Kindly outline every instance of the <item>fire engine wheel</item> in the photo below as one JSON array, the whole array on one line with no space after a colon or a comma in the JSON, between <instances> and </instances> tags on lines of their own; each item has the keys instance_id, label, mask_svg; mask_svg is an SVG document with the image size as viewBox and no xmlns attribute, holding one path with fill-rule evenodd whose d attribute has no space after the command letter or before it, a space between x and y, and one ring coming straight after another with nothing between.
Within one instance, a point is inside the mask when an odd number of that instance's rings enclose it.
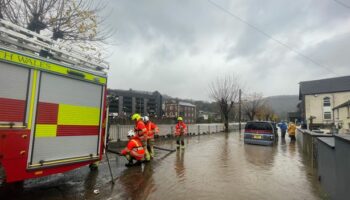
<instances>
[{"instance_id":1,"label":"fire engine wheel","mask_svg":"<svg viewBox=\"0 0 350 200\"><path fill-rule=\"evenodd\" d=\"M5 177L5 172L2 166L0 164L0 187L4 185L5 184L5 180L6 176Z\"/></svg>"}]
</instances>

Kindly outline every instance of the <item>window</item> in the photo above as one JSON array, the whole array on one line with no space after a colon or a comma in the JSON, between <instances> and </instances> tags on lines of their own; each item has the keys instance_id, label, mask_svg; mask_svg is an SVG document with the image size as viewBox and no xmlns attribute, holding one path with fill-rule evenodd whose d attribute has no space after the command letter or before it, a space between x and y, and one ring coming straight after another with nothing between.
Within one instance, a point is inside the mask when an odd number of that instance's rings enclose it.
<instances>
[{"instance_id":1,"label":"window","mask_svg":"<svg viewBox=\"0 0 350 200\"><path fill-rule=\"evenodd\" d=\"M331 119L332 115L331 117L331 112L324 112L324 119L327 120Z\"/></svg>"},{"instance_id":2,"label":"window","mask_svg":"<svg viewBox=\"0 0 350 200\"><path fill-rule=\"evenodd\" d=\"M335 110L337 118L338 120L339 118L339 109L337 109Z\"/></svg>"},{"instance_id":3,"label":"window","mask_svg":"<svg viewBox=\"0 0 350 200\"><path fill-rule=\"evenodd\" d=\"M251 123L247 123L245 127L245 129L254 130L273 130L271 124L264 122L249 122Z\"/></svg>"},{"instance_id":4,"label":"window","mask_svg":"<svg viewBox=\"0 0 350 200\"><path fill-rule=\"evenodd\" d=\"M331 106L330 99L329 97L325 97L323 100L323 106L326 107Z\"/></svg>"}]
</instances>

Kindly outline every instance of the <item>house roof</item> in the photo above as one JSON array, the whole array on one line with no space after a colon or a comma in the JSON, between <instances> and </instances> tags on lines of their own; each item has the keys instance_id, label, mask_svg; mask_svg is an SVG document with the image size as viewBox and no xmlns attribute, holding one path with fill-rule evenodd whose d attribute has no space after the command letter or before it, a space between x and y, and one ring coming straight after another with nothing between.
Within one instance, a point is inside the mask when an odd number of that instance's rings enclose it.
<instances>
[{"instance_id":1,"label":"house roof","mask_svg":"<svg viewBox=\"0 0 350 200\"><path fill-rule=\"evenodd\" d=\"M303 95L312 94L332 93L339 92L350 91L350 76L345 76L341 77L338 77L325 79L308 81L304 81L299 83L300 84L299 89L299 99L301 100Z\"/></svg>"},{"instance_id":2,"label":"house roof","mask_svg":"<svg viewBox=\"0 0 350 200\"><path fill-rule=\"evenodd\" d=\"M348 107L350 104L350 100L347 101L333 108L333 110L336 109L344 107Z\"/></svg>"},{"instance_id":3,"label":"house roof","mask_svg":"<svg viewBox=\"0 0 350 200\"><path fill-rule=\"evenodd\" d=\"M190 103L184 102L179 102L179 105L187 106L194 107L196 106Z\"/></svg>"}]
</instances>

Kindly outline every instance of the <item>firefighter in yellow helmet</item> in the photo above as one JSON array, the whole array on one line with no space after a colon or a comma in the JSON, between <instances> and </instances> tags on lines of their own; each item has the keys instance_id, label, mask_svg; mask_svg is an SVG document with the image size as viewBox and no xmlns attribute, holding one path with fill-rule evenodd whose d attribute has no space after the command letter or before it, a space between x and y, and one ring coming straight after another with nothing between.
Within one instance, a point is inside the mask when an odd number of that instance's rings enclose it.
<instances>
[{"instance_id":1,"label":"firefighter in yellow helmet","mask_svg":"<svg viewBox=\"0 0 350 200\"><path fill-rule=\"evenodd\" d=\"M135 122L135 129L134 127L135 132L141 140L142 141L142 145L145 151L145 159L146 161L150 161L150 155L147 149L147 130L145 125L140 114L136 113L132 115L131 120L134 120Z\"/></svg>"},{"instance_id":2,"label":"firefighter in yellow helmet","mask_svg":"<svg viewBox=\"0 0 350 200\"><path fill-rule=\"evenodd\" d=\"M183 119L182 117L178 117L177 120L178 121L175 127L175 135L176 139L177 147L180 147L180 144L183 149L184 147L184 135L186 135L187 131L187 127L185 123L184 124ZM181 141L181 145L180 143Z\"/></svg>"}]
</instances>

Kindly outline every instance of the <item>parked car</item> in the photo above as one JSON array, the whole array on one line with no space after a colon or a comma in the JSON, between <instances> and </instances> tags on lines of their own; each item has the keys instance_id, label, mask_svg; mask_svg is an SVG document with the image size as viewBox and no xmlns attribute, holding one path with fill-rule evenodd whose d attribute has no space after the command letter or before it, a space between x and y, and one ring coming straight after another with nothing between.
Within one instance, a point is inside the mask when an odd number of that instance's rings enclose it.
<instances>
[{"instance_id":1,"label":"parked car","mask_svg":"<svg viewBox=\"0 0 350 200\"><path fill-rule=\"evenodd\" d=\"M276 137L275 134L275 129L271 123L270 122L260 121L251 121L246 123L244 134L244 142L250 144L268 145L272 145L274 142Z\"/></svg>"}]
</instances>

